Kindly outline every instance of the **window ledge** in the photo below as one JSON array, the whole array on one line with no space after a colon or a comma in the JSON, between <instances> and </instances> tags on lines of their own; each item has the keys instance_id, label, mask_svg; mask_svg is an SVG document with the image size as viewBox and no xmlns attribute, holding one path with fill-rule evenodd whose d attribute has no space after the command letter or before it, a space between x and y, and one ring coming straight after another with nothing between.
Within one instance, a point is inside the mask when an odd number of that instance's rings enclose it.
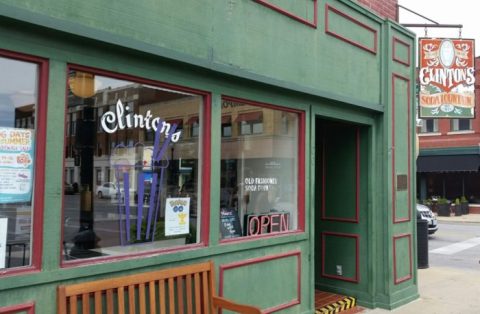
<instances>
[{"instance_id":1,"label":"window ledge","mask_svg":"<svg viewBox=\"0 0 480 314\"><path fill-rule=\"evenodd\" d=\"M439 136L442 134L438 132L429 132L427 133L418 133L418 136L421 137L435 136Z\"/></svg>"},{"instance_id":2,"label":"window ledge","mask_svg":"<svg viewBox=\"0 0 480 314\"><path fill-rule=\"evenodd\" d=\"M447 135L451 135L464 134L473 134L476 132L473 130L463 130L461 131L455 131L447 132Z\"/></svg>"}]
</instances>

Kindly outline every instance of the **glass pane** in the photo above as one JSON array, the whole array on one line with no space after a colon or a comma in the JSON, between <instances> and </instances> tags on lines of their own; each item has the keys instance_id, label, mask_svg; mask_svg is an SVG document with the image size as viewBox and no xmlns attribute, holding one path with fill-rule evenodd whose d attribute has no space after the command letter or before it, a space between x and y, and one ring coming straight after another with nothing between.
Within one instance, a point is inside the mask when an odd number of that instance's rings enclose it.
<instances>
[{"instance_id":1,"label":"glass pane","mask_svg":"<svg viewBox=\"0 0 480 314\"><path fill-rule=\"evenodd\" d=\"M239 103L228 102L229 105L222 106L222 116L230 115L233 121L230 138L222 138L221 149L221 168L220 223L221 235L222 239L237 237L279 233L297 229L298 158L299 116L293 113L285 113L281 110L260 107ZM263 133L259 136L243 136L245 126L251 127L254 133ZM282 126L288 118L288 133ZM252 121L240 121L238 120L256 119ZM258 122L258 117L262 117L262 122Z\"/></svg>"},{"instance_id":2,"label":"glass pane","mask_svg":"<svg viewBox=\"0 0 480 314\"><path fill-rule=\"evenodd\" d=\"M35 149L35 114L37 106L38 92L38 65L26 62L0 57L0 269L31 265L33 201L34 163Z\"/></svg>"},{"instance_id":3,"label":"glass pane","mask_svg":"<svg viewBox=\"0 0 480 314\"><path fill-rule=\"evenodd\" d=\"M472 121L469 119L458 119L459 123L458 130L469 130L471 129L470 125L470 121Z\"/></svg>"},{"instance_id":4,"label":"glass pane","mask_svg":"<svg viewBox=\"0 0 480 314\"><path fill-rule=\"evenodd\" d=\"M70 71L68 86L70 87L66 107L67 116L76 116L76 134L66 137L65 142L73 147L73 156L65 159L65 165L74 175L70 178L66 178L64 204L65 215L64 236L64 260L131 254L147 250L156 250L175 246L179 247L200 242L200 198L199 137L181 129L192 116L198 117L199 129L201 134L203 98L197 95L78 71ZM73 193L67 193L67 189L71 184ZM97 124L102 130L97 131ZM102 154L94 153L100 150Z\"/></svg>"}]
</instances>

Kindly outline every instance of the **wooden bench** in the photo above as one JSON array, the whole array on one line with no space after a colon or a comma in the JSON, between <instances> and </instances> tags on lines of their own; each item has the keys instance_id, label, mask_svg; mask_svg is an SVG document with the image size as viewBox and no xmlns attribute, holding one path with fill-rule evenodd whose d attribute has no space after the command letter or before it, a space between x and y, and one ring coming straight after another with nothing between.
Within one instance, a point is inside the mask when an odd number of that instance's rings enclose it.
<instances>
[{"instance_id":1,"label":"wooden bench","mask_svg":"<svg viewBox=\"0 0 480 314\"><path fill-rule=\"evenodd\" d=\"M253 306L239 304L218 296L214 293L214 266L212 261L202 263L124 276L69 285L62 285L58 287L58 314L98 314L102 313L115 314L150 314L154 313L167 314L198 314L215 313L221 308L239 313L252 314L260 314L262 310Z\"/></svg>"}]
</instances>

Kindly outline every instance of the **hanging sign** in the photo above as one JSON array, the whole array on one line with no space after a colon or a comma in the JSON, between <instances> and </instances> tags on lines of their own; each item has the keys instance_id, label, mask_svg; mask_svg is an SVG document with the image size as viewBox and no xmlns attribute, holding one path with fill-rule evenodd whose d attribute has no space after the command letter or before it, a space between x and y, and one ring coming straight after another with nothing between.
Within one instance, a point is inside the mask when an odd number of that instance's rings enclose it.
<instances>
[{"instance_id":1,"label":"hanging sign","mask_svg":"<svg viewBox=\"0 0 480 314\"><path fill-rule=\"evenodd\" d=\"M10 128L0 127L0 203L5 203L28 202L31 200L33 175L33 153L34 149L33 140L33 130L28 129Z\"/></svg>"},{"instance_id":2,"label":"hanging sign","mask_svg":"<svg viewBox=\"0 0 480 314\"><path fill-rule=\"evenodd\" d=\"M189 233L189 216L190 198L166 198L165 217L165 236L180 235Z\"/></svg>"},{"instance_id":3,"label":"hanging sign","mask_svg":"<svg viewBox=\"0 0 480 314\"><path fill-rule=\"evenodd\" d=\"M421 38L419 41L419 83L420 87L419 96L419 116L422 118L474 118L475 106L475 97L474 90L475 86L474 63L474 39L469 39Z\"/></svg>"}]
</instances>

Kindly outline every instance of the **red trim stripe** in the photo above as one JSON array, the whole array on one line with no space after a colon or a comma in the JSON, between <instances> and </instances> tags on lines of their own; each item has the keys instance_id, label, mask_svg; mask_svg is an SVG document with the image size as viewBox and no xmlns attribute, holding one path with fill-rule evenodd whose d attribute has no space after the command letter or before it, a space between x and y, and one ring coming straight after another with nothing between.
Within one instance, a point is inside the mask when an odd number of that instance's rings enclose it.
<instances>
[{"instance_id":1,"label":"red trim stripe","mask_svg":"<svg viewBox=\"0 0 480 314\"><path fill-rule=\"evenodd\" d=\"M234 262L227 264L220 265L219 269L219 296L223 296L224 288L225 276L225 272L230 269L242 267L274 260L284 258L295 256L297 257L297 298L275 306L263 309L262 313L271 313L288 308L301 303L301 252L297 250L294 251L272 255L255 258Z\"/></svg>"},{"instance_id":2,"label":"red trim stripe","mask_svg":"<svg viewBox=\"0 0 480 314\"><path fill-rule=\"evenodd\" d=\"M34 302L30 302L28 303L22 304L4 307L0 308L0 314L13 314L21 312L25 312L28 314L34 314L35 312L35 304Z\"/></svg>"},{"instance_id":3,"label":"red trim stripe","mask_svg":"<svg viewBox=\"0 0 480 314\"><path fill-rule=\"evenodd\" d=\"M313 28L317 28L318 18L318 1L316 0L312 0L314 8L313 6L314 11L313 22L299 16L289 11L284 9L279 6L272 3L266 0L253 0L256 2L267 7L276 11L288 17L297 21Z\"/></svg>"},{"instance_id":4,"label":"red trim stripe","mask_svg":"<svg viewBox=\"0 0 480 314\"><path fill-rule=\"evenodd\" d=\"M363 23L349 15L327 4L325 6L325 33L350 44L366 51L375 55L377 54L377 50L378 42L377 38L378 36L377 30ZM333 12L338 15L344 18L373 33L373 39L374 43L373 47L368 47L362 44L339 34L333 31L329 26L329 12Z\"/></svg>"}]
</instances>

